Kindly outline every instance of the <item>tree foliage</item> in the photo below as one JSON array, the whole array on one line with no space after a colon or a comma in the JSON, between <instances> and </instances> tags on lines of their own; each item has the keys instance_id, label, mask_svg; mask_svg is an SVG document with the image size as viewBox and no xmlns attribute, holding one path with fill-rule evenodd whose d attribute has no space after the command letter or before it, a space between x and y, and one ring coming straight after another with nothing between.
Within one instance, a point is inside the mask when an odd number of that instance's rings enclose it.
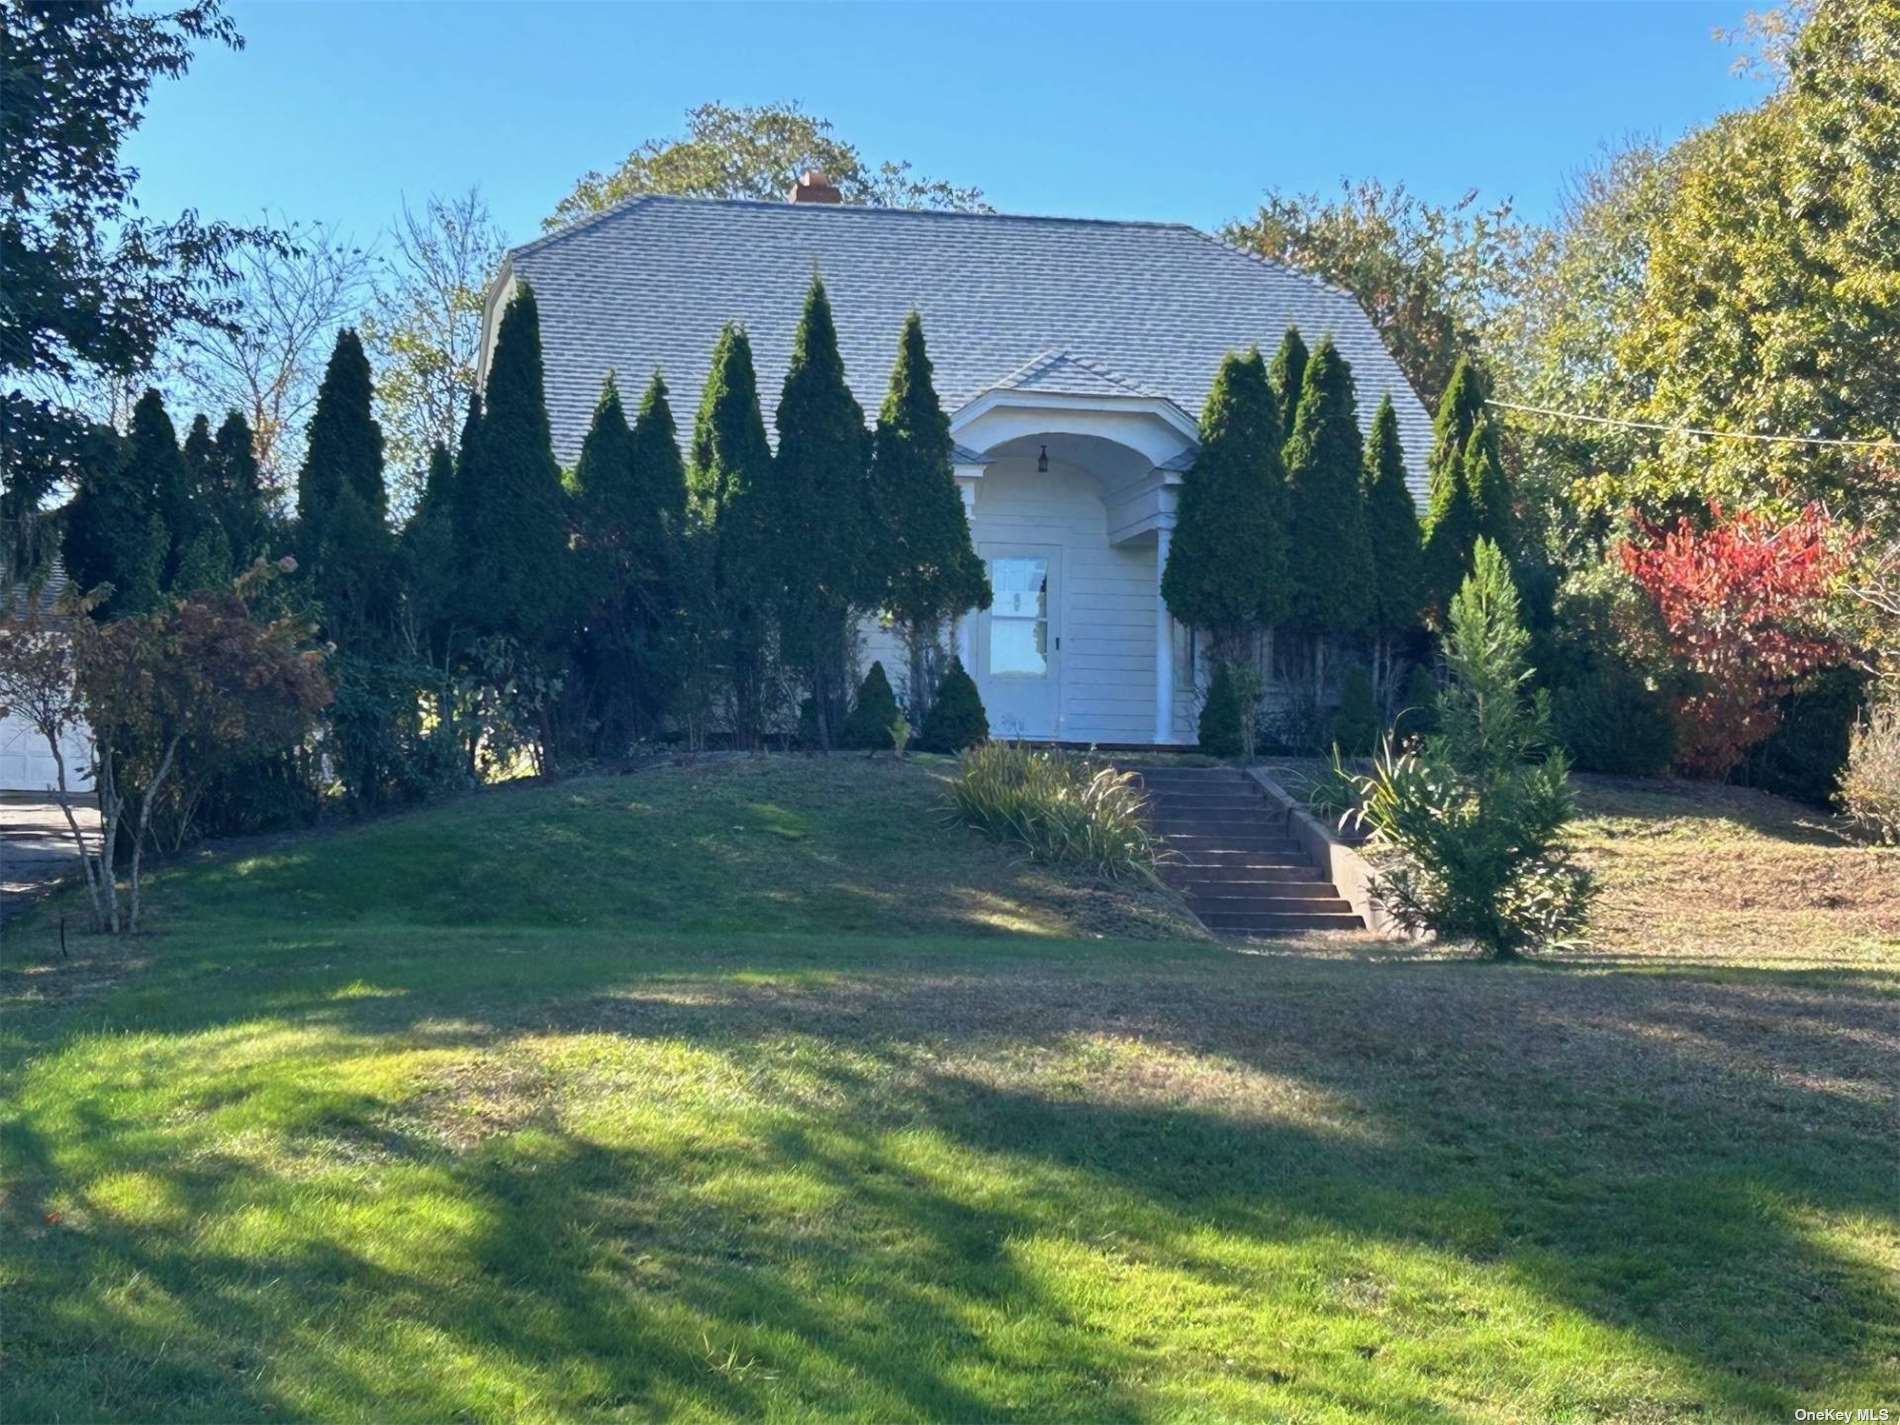
<instances>
[{"instance_id":1,"label":"tree foliage","mask_svg":"<svg viewBox=\"0 0 1900 1425\"><path fill-rule=\"evenodd\" d=\"M871 441L862 410L847 385L832 313L822 281L814 274L794 337L791 358L776 416L779 439L772 484L775 508L771 524L774 566L778 574L782 633L788 655L801 665L813 704L819 747L829 750L835 720L842 715L852 611L874 607L881 591L875 568L882 542L870 480Z\"/></svg>"},{"instance_id":2,"label":"tree foliage","mask_svg":"<svg viewBox=\"0 0 1900 1425\"><path fill-rule=\"evenodd\" d=\"M1509 201L1481 207L1475 189L1449 205L1432 204L1377 180L1343 181L1337 198L1272 190L1252 220L1228 226L1225 237L1267 258L1321 278L1352 293L1380 333L1409 382L1429 404L1439 398L1458 359L1481 348L1503 308L1519 289L1527 258L1538 249L1538 229L1517 219Z\"/></svg>"},{"instance_id":3,"label":"tree foliage","mask_svg":"<svg viewBox=\"0 0 1900 1425\"><path fill-rule=\"evenodd\" d=\"M1720 778L1737 767L1747 750L1771 734L1780 719L1780 701L1806 673L1843 657L1845 650L1824 631L1823 608L1831 587L1847 567L1852 544L1818 505L1811 505L1786 524L1755 512L1726 513L1712 505L1706 531L1684 516L1672 531L1645 522L1641 541L1626 541L1617 549L1621 564L1656 601L1676 656L1694 675L1694 685L1677 701L1678 765L1694 775Z\"/></svg>"},{"instance_id":4,"label":"tree foliage","mask_svg":"<svg viewBox=\"0 0 1900 1425\"><path fill-rule=\"evenodd\" d=\"M1510 956L1532 946L1565 943L1583 930L1595 884L1588 872L1571 861L1564 829L1575 813L1564 754L1550 744L1548 699L1529 695L1528 643L1507 561L1493 543L1481 539L1474 550L1473 571L1452 602L1444 651L1451 681L1437 699L1437 730L1424 737L1422 751L1398 755L1388 746L1359 784L1363 819L1376 835L1375 895L1407 930L1429 930L1444 939L1471 939L1496 956Z\"/></svg>"},{"instance_id":5,"label":"tree foliage","mask_svg":"<svg viewBox=\"0 0 1900 1425\"><path fill-rule=\"evenodd\" d=\"M262 564L223 591L207 591L101 625L78 619L71 627L73 680L95 738L94 760L104 848L114 848L129 807L136 807L136 823L128 828L131 851L128 900L121 909L109 849L96 853L81 843L99 927L116 933L137 931L141 912L141 864L152 812L172 778L184 775L180 757L218 758L253 756L301 744L331 693L319 653L307 648L309 627L294 619L255 618L246 599L272 571Z\"/></svg>"},{"instance_id":6,"label":"tree foliage","mask_svg":"<svg viewBox=\"0 0 1900 1425\"><path fill-rule=\"evenodd\" d=\"M1373 624L1382 631L1395 633L1415 626L1424 604L1424 555L1418 510L1407 481L1396 415L1389 397L1383 398L1375 414L1366 455L1364 496L1367 536L1374 576Z\"/></svg>"},{"instance_id":7,"label":"tree foliage","mask_svg":"<svg viewBox=\"0 0 1900 1425\"><path fill-rule=\"evenodd\" d=\"M612 173L588 172L543 225L551 230L642 192L713 198L780 200L804 171L817 169L839 188L845 202L890 207L990 212L979 189L916 176L907 161L868 162L855 146L834 136L831 121L806 113L795 101L745 106L705 103L687 111L685 135L642 142Z\"/></svg>"},{"instance_id":8,"label":"tree foliage","mask_svg":"<svg viewBox=\"0 0 1900 1425\"><path fill-rule=\"evenodd\" d=\"M921 318L914 310L906 317L893 370L874 436L872 474L883 566L880 570L883 606L905 628L912 652L911 686L913 698L927 686L925 647L938 636L943 622L971 608L988 608L992 597L986 571L972 544L968 518L955 482L949 421L936 394Z\"/></svg>"},{"instance_id":9,"label":"tree foliage","mask_svg":"<svg viewBox=\"0 0 1900 1425\"><path fill-rule=\"evenodd\" d=\"M392 608L392 543L387 525L381 430L373 418L371 373L361 342L353 329L339 331L308 429L297 494L299 572L317 601L326 635L344 645L384 638Z\"/></svg>"},{"instance_id":10,"label":"tree foliage","mask_svg":"<svg viewBox=\"0 0 1900 1425\"><path fill-rule=\"evenodd\" d=\"M1893 174L1900 169L1900 4L1893 0L1835 0L1781 15L1772 56L1784 73L1780 88L1758 107L1724 118L1698 139L1651 237L1641 300L1615 347L1640 396L1631 414L1662 423L1738 432L1891 439L1900 433L1900 377L1894 311L1900 300L1900 217L1896 216ZM1815 499L1858 523L1896 519L1894 483L1871 478L1863 453L1837 447L1668 435L1596 487L1612 509L1634 504L1656 513L1674 513L1713 499L1739 509L1775 504L1785 511Z\"/></svg>"},{"instance_id":11,"label":"tree foliage","mask_svg":"<svg viewBox=\"0 0 1900 1425\"><path fill-rule=\"evenodd\" d=\"M285 215L266 215L282 230L279 242L251 245L234 252L223 297L229 308L225 323L182 327L168 343L168 382L207 410L240 410L252 430L254 453L266 484L275 490L287 487L302 464L304 438L337 330L355 323L369 294L369 251L329 223L292 221Z\"/></svg>"},{"instance_id":12,"label":"tree foliage","mask_svg":"<svg viewBox=\"0 0 1900 1425\"><path fill-rule=\"evenodd\" d=\"M1428 504L1424 523L1423 600L1434 621L1442 625L1451 601L1469 573L1473 547L1484 530L1484 516L1473 474L1481 482L1493 459L1494 428L1484 418L1485 386L1477 366L1466 360L1457 365L1438 405L1430 457Z\"/></svg>"},{"instance_id":13,"label":"tree foliage","mask_svg":"<svg viewBox=\"0 0 1900 1425\"><path fill-rule=\"evenodd\" d=\"M404 203L372 272L373 310L363 323L364 338L375 359L377 409L387 440L397 508L407 508L421 495L413 483L437 443L455 451L460 423L476 390L485 289L506 251L506 242L478 188L450 196L430 195L419 210Z\"/></svg>"},{"instance_id":14,"label":"tree foliage","mask_svg":"<svg viewBox=\"0 0 1900 1425\"><path fill-rule=\"evenodd\" d=\"M0 446L5 453L0 512L16 535L52 489L98 472L84 463L95 447L82 393L93 383L135 379L150 370L163 339L181 324L224 322L231 308L219 292L233 253L246 242L268 240L263 232L200 222L190 213L165 222L140 215L133 192L138 174L120 156L158 79L182 77L201 41L241 48L242 39L214 0L167 11L121 1L79 4L50 0L11 0L5 11L5 60L0 66L0 188L8 197L0 213L0 271L5 273L6 301L0 304Z\"/></svg>"},{"instance_id":15,"label":"tree foliage","mask_svg":"<svg viewBox=\"0 0 1900 1425\"><path fill-rule=\"evenodd\" d=\"M1279 455L1281 419L1259 351L1225 355L1202 410L1199 450L1181 485L1177 518L1162 579L1162 594L1173 615L1210 633L1224 658L1236 657L1248 630L1275 622L1284 609L1287 554L1284 524L1285 474Z\"/></svg>"},{"instance_id":16,"label":"tree foliage","mask_svg":"<svg viewBox=\"0 0 1900 1425\"><path fill-rule=\"evenodd\" d=\"M1281 423L1281 440L1282 446L1291 433L1304 384L1305 369L1310 358L1310 352L1297 328L1288 326L1269 368L1269 382Z\"/></svg>"},{"instance_id":17,"label":"tree foliage","mask_svg":"<svg viewBox=\"0 0 1900 1425\"><path fill-rule=\"evenodd\" d=\"M456 481L460 510L457 556L464 579L463 603L480 632L510 638L529 650L549 650L562 644L570 634L575 588L570 558L566 494L554 455L547 409L538 310L532 288L522 282L508 302L499 325L479 420Z\"/></svg>"},{"instance_id":18,"label":"tree foliage","mask_svg":"<svg viewBox=\"0 0 1900 1425\"><path fill-rule=\"evenodd\" d=\"M989 730L986 714L975 682L964 669L960 659L953 656L941 682L935 691L920 731L919 742L926 750L947 753L959 752L987 741Z\"/></svg>"},{"instance_id":19,"label":"tree foliage","mask_svg":"<svg viewBox=\"0 0 1900 1425\"><path fill-rule=\"evenodd\" d=\"M68 574L78 588L87 591L110 585L111 595L96 609L100 618L145 613L156 607L164 590L172 536L160 506L160 484L184 481L184 470L173 427L158 391L149 388L138 402L123 449L101 448L67 510L63 549Z\"/></svg>"},{"instance_id":20,"label":"tree foliage","mask_svg":"<svg viewBox=\"0 0 1900 1425\"><path fill-rule=\"evenodd\" d=\"M770 532L772 457L759 404L756 373L749 339L743 327L728 323L718 337L695 425L687 483L695 567L688 576L700 658L723 665L730 694L734 734L741 746L755 746L764 733L771 654L771 616L775 585Z\"/></svg>"},{"instance_id":21,"label":"tree foliage","mask_svg":"<svg viewBox=\"0 0 1900 1425\"><path fill-rule=\"evenodd\" d=\"M877 750L892 746L892 725L902 715L881 661L874 661L862 680L850 711L840 731L839 744L844 747Z\"/></svg>"},{"instance_id":22,"label":"tree foliage","mask_svg":"<svg viewBox=\"0 0 1900 1425\"><path fill-rule=\"evenodd\" d=\"M1322 633L1356 633L1370 626L1374 610L1374 576L1361 485L1364 463L1363 441L1357 419L1355 390L1350 368L1328 336L1313 353L1305 368L1301 398L1287 444L1287 621L1294 626Z\"/></svg>"}]
</instances>

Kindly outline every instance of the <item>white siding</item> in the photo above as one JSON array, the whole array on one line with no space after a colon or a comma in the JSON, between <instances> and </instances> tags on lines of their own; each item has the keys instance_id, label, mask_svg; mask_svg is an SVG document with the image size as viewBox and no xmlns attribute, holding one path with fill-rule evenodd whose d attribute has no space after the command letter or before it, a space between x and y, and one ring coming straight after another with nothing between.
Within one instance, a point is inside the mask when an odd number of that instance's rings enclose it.
<instances>
[{"instance_id":1,"label":"white siding","mask_svg":"<svg viewBox=\"0 0 1900 1425\"><path fill-rule=\"evenodd\" d=\"M0 791L45 792L57 786L57 766L42 734L23 718L13 716L0 720ZM76 795L90 792L90 779L86 776L90 759L90 743L87 734L76 731L69 734L61 748L65 759L68 791Z\"/></svg>"},{"instance_id":2,"label":"white siding","mask_svg":"<svg viewBox=\"0 0 1900 1425\"><path fill-rule=\"evenodd\" d=\"M1059 616L1061 681L1058 738L1072 742L1152 743L1154 731L1155 547L1152 538L1126 547L1110 547L1100 481L1084 470L1053 461L1048 473L1038 473L1033 460L1012 458L991 464L977 485L972 531L976 543L1055 545L1062 549Z\"/></svg>"}]
</instances>

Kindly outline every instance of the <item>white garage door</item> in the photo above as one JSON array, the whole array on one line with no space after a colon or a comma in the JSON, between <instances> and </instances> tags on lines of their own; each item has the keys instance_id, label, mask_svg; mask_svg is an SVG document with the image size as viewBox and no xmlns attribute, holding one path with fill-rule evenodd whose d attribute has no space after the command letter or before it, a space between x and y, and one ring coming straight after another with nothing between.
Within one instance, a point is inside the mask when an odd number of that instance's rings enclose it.
<instances>
[{"instance_id":1,"label":"white garage door","mask_svg":"<svg viewBox=\"0 0 1900 1425\"><path fill-rule=\"evenodd\" d=\"M0 791L45 791L57 787L57 768L45 739L38 730L20 718L10 717L0 721ZM91 791L88 775L89 740L76 733L69 735L63 747L69 792L79 793Z\"/></svg>"}]
</instances>

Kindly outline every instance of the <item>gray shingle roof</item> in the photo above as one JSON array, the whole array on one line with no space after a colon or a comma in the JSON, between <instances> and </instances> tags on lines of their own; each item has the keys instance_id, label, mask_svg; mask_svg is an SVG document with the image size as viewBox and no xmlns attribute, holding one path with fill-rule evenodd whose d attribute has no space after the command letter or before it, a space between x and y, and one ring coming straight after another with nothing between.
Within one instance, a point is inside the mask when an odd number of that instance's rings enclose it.
<instances>
[{"instance_id":1,"label":"gray shingle roof","mask_svg":"<svg viewBox=\"0 0 1900 1425\"><path fill-rule=\"evenodd\" d=\"M1012 381L1020 388L1162 396L1196 419L1222 355L1255 343L1270 352L1292 324L1313 344L1329 332L1355 372L1362 425L1368 425L1382 393L1392 395L1415 491L1423 489L1431 422L1367 318L1346 292L1239 250L1185 225L646 196L637 197L512 251L509 269L533 285L540 308L550 410L558 455L573 461L606 371L615 369L630 402L656 366L665 374L684 436L690 428L717 331L727 319L743 322L750 334L770 429L806 285L816 269L828 285L848 379L869 417L881 403L902 322L913 306L922 313L940 399L951 413L984 391Z\"/></svg>"}]
</instances>

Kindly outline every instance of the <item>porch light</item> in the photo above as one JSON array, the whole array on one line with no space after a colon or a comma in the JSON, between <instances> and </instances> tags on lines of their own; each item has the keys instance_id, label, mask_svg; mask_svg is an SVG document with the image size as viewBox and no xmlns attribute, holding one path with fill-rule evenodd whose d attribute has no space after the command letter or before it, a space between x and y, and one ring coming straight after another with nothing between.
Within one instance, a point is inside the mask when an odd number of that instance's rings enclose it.
<instances>
[{"instance_id":1,"label":"porch light","mask_svg":"<svg viewBox=\"0 0 1900 1425\"><path fill-rule=\"evenodd\" d=\"M1041 446L1037 464L1038 473L1047 473L1049 469L1049 461L1046 444Z\"/></svg>"}]
</instances>

